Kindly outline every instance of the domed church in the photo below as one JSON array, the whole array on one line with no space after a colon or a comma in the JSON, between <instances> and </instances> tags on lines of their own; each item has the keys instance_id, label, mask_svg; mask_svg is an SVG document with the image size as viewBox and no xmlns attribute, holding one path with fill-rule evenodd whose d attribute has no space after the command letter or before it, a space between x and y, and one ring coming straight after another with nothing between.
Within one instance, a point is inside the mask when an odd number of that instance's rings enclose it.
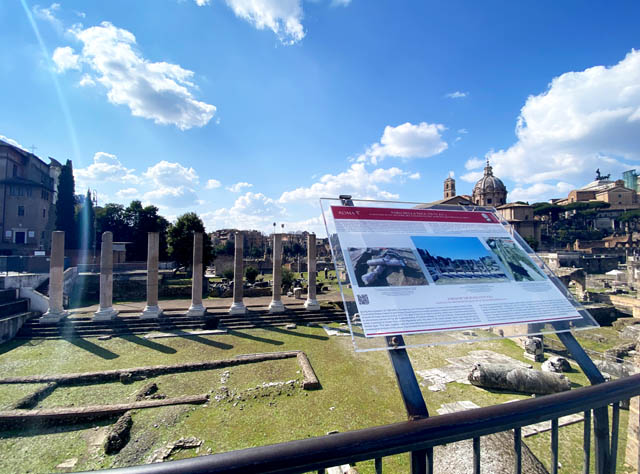
<instances>
[{"instance_id":1,"label":"domed church","mask_svg":"<svg viewBox=\"0 0 640 474\"><path fill-rule=\"evenodd\" d=\"M485 206L492 206L497 207L506 203L507 193L506 187L502 181L493 175L492 168L487 159L487 163L484 169L484 175L475 185L472 192L472 200L476 205Z\"/></svg>"}]
</instances>

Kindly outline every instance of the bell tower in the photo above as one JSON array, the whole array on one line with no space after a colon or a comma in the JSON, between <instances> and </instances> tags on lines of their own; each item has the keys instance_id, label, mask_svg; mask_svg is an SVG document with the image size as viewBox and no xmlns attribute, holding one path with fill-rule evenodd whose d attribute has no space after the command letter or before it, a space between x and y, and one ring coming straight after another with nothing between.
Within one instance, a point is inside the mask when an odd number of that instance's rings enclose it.
<instances>
[{"instance_id":1,"label":"bell tower","mask_svg":"<svg viewBox=\"0 0 640 474\"><path fill-rule=\"evenodd\" d=\"M450 175L444 182L444 199L447 199L456 196L455 179L453 179Z\"/></svg>"}]
</instances>

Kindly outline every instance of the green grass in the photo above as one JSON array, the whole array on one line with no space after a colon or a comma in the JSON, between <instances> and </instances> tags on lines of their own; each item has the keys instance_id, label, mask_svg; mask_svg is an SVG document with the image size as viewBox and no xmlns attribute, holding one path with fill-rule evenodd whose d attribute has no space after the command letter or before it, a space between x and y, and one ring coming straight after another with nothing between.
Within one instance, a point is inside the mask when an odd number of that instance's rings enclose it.
<instances>
[{"instance_id":1,"label":"green grass","mask_svg":"<svg viewBox=\"0 0 640 474\"><path fill-rule=\"evenodd\" d=\"M224 335L146 340L136 336L100 341L96 339L75 340L15 341L0 346L0 364L3 376L80 372L228 358L238 354L287 350L302 350L306 352L322 385L322 390L304 391L297 385L293 388L282 387L256 388L264 382L300 381L302 376L295 359L271 361L225 369L161 376L127 385L116 383L60 388L40 403L39 408L132 402L140 388L150 381L157 382L160 393L170 396L210 393L212 398L206 405L166 407L135 411L130 442L118 455L105 456L98 443L107 423L39 430L9 432L0 435L0 472L50 472L61 462L74 456L79 459L76 470L89 470L144 463L154 451L181 437L194 436L205 441L198 453L220 452L322 435L334 430L341 432L406 420L406 416L386 352L355 353L349 337L328 338L321 328L298 327L295 331L277 328L239 331ZM431 348L409 349L414 370L445 366L448 358L464 355L472 350L490 349L524 361L521 350L512 340L501 339L490 342L461 344ZM444 392L431 392L423 386L423 393L433 417L441 404L459 400L471 400L480 407L528 397L524 395L491 392L465 384L451 383ZM562 472L581 472L581 423L573 427L561 428L561 452ZM38 387L22 385L0 386L0 405L7 406ZM538 435L525 441L548 466L549 435ZM385 458L385 472L408 472L408 455ZM587 385L586 378L577 370L567 375L576 385ZM624 449L627 412L622 411L620 447ZM360 473L374 473L372 461L357 465ZM195 449L175 453L173 459L197 455ZM232 395L216 402L213 396L223 394L223 386L227 388Z\"/></svg>"}]
</instances>

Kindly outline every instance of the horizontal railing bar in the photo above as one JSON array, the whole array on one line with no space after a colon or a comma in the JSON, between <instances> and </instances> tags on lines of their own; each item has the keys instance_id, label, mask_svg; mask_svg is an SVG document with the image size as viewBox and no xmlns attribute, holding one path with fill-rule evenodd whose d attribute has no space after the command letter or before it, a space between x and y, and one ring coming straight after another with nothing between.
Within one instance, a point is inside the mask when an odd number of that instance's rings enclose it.
<instances>
[{"instance_id":1,"label":"horizontal railing bar","mask_svg":"<svg viewBox=\"0 0 640 474\"><path fill-rule=\"evenodd\" d=\"M177 472L200 474L198 473L299 473L327 467L362 461L426 448L504 431L603 406L640 395L640 374L608 382L545 396L427 418L318 437L169 462L108 470L112 474L161 474Z\"/></svg>"}]
</instances>

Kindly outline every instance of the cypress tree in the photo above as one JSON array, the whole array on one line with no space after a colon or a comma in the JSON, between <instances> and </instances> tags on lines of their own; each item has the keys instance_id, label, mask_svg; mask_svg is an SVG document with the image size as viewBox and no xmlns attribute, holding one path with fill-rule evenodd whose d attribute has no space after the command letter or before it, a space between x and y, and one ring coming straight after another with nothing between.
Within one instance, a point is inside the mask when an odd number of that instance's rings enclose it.
<instances>
[{"instance_id":1,"label":"cypress tree","mask_svg":"<svg viewBox=\"0 0 640 474\"><path fill-rule=\"evenodd\" d=\"M73 174L73 169L71 160L67 160L65 165L62 166L58 184L58 192L56 204L56 216L55 229L65 231L65 248L77 248L77 244L75 218L75 186Z\"/></svg>"},{"instance_id":2,"label":"cypress tree","mask_svg":"<svg viewBox=\"0 0 640 474\"><path fill-rule=\"evenodd\" d=\"M78 224L77 235L79 237L78 244L78 248L89 250L93 249L93 247L95 236L95 213L93 205L91 192L88 190L83 204L77 217L77 226Z\"/></svg>"}]
</instances>

